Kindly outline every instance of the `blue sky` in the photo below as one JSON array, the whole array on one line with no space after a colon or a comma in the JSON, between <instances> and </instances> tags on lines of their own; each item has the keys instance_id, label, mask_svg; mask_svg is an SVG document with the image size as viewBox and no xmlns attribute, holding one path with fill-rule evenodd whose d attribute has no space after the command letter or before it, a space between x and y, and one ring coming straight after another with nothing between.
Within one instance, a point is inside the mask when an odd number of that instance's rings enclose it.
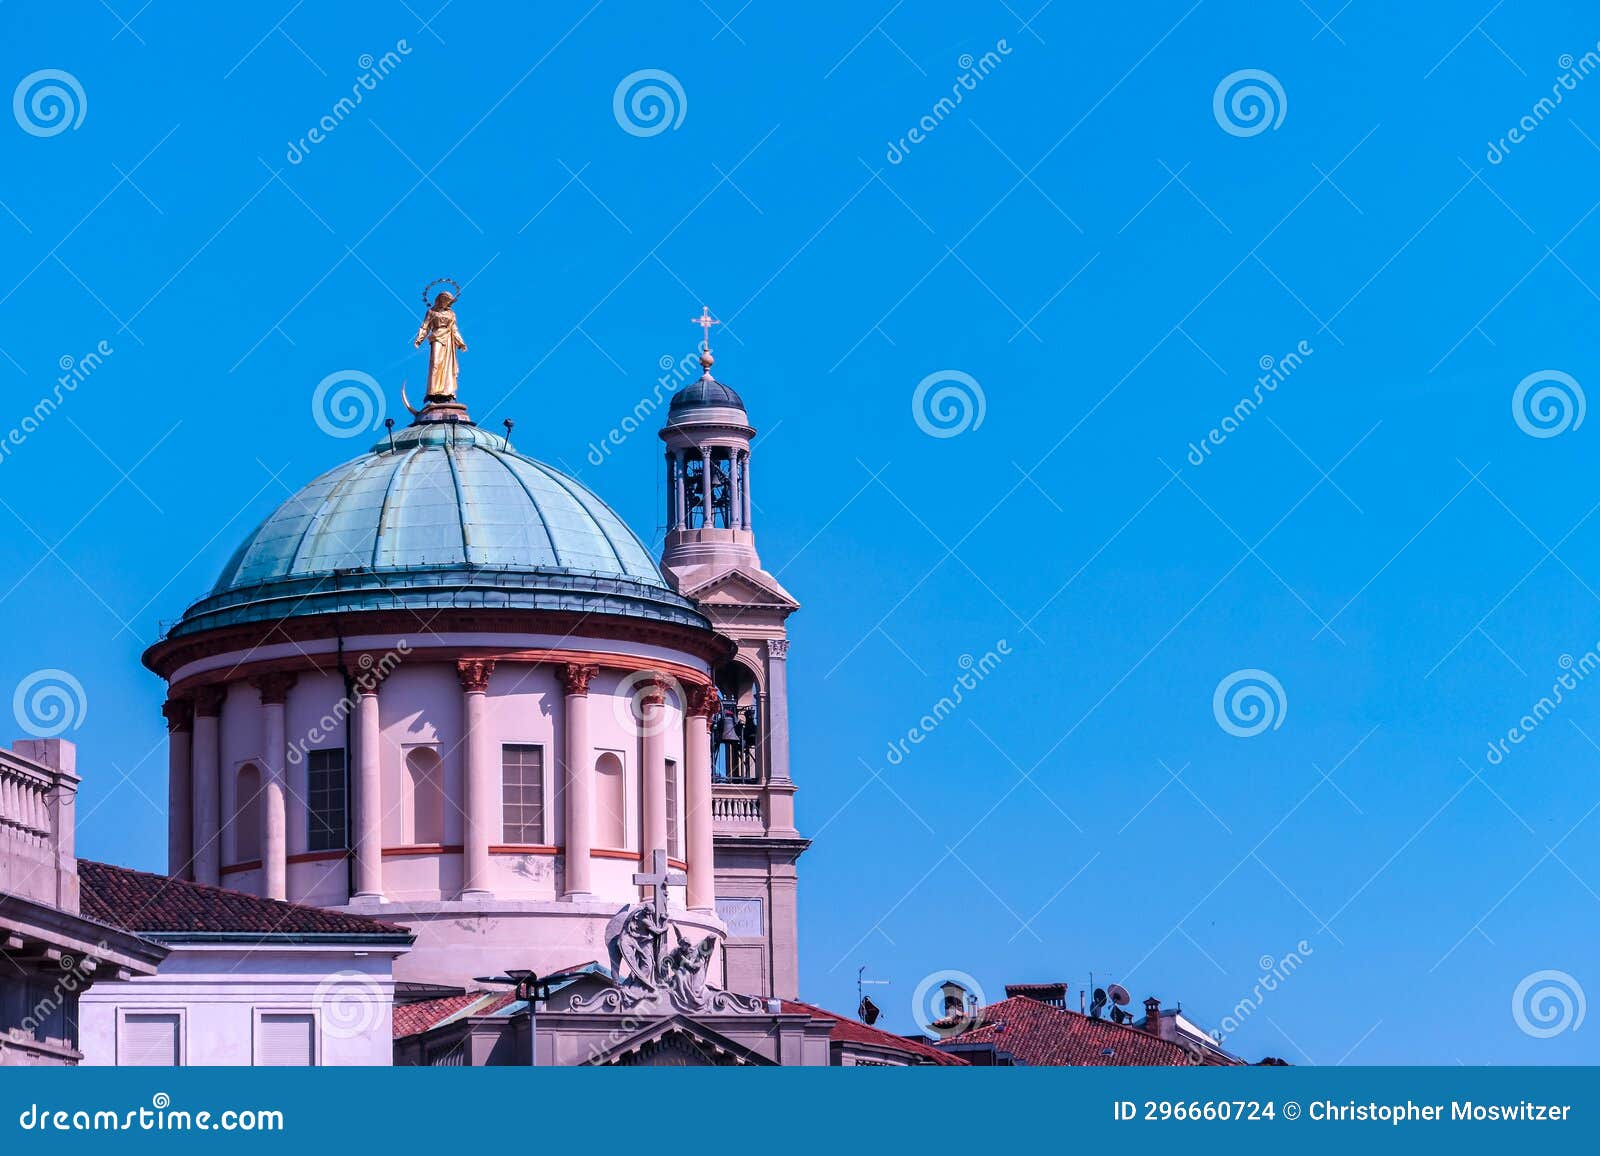
<instances>
[{"instance_id":1,"label":"blue sky","mask_svg":"<svg viewBox=\"0 0 1600 1156\"><path fill-rule=\"evenodd\" d=\"M1600 642L1599 418L1554 432L1512 412L1519 382L1551 370L1567 403L1600 378L1600 76L1590 74L1600 23L1578 3L1397 12L1370 3L1238 4L893 6L540 5L538 12L393 3L235 11L115 2L6 7L8 86L47 68L75 78L82 122L50 135L23 110L0 134L3 428L16 431L63 371L104 342L112 352L0 460L1 689L57 667L83 684L81 852L143 867L164 863L162 689L137 658L288 491L363 445L319 429L310 398L329 373L370 373L396 413L424 283L445 274L466 282L462 392L480 423L516 418L517 447L581 476L648 538L659 534L658 441L643 432L594 465L588 454L699 336L687 322L705 303L729 323L717 332L718 375L742 392L762 433L753 470L762 557L802 602L789 659L801 826L817 838L802 865L802 995L844 1011L864 964L892 1026L908 1031L918 981L947 968L972 974L993 998L1007 980L1112 978L1216 1026L1292 950L1302 964L1235 1027L1228 1046L1303 1063L1595 1063L1597 1027L1530 1036L1512 1009L1525 978L1600 995L1600 680L1582 681L1496 764L1486 752ZM1271 674L1275 726L1239 738L1213 712L1218 684L1248 669ZM642 69L671 74L676 127L625 125L613 108L619 82ZM1009 652L904 759L887 752L1001 640ZM973 408L931 437L912 408L921 381L950 371ZM1272 126L1215 109L1218 84L1243 69L1268 74ZM1281 378L1197 466L1188 457L1261 378L1267 357ZM389 51L395 61L346 115L336 104Z\"/></svg>"}]
</instances>

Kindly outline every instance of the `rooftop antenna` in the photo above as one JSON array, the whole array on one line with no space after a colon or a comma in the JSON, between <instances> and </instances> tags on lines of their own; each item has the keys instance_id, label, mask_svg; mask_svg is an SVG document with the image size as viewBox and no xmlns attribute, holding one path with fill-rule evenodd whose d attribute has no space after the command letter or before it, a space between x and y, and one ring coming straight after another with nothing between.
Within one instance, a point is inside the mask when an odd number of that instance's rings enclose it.
<instances>
[{"instance_id":1,"label":"rooftop antenna","mask_svg":"<svg viewBox=\"0 0 1600 1156\"><path fill-rule=\"evenodd\" d=\"M391 453L395 452L395 447L393 435L393 430L395 423L394 418L386 418L384 423L388 434L389 448Z\"/></svg>"},{"instance_id":2,"label":"rooftop antenna","mask_svg":"<svg viewBox=\"0 0 1600 1156\"><path fill-rule=\"evenodd\" d=\"M511 438L512 430L515 424L513 419L508 418L503 420L503 424L506 431L506 449L511 450Z\"/></svg>"}]
</instances>

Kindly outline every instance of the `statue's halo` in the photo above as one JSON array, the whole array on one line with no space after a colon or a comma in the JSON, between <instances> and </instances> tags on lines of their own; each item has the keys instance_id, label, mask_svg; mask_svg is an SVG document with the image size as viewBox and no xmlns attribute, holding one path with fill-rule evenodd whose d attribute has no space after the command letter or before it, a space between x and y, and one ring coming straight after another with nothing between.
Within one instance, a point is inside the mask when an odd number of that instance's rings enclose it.
<instances>
[{"instance_id":1,"label":"statue's halo","mask_svg":"<svg viewBox=\"0 0 1600 1156\"><path fill-rule=\"evenodd\" d=\"M422 300L425 306L431 305L430 294L435 285L446 284L452 288L452 301L459 300L462 290L458 282L451 278L442 277L429 282L422 292Z\"/></svg>"}]
</instances>

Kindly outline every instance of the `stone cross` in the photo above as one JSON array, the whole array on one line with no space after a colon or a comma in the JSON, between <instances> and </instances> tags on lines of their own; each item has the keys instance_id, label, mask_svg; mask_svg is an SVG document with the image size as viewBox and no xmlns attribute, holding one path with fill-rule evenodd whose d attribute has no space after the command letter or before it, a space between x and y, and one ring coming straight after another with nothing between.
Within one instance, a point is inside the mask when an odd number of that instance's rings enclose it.
<instances>
[{"instance_id":1,"label":"stone cross","mask_svg":"<svg viewBox=\"0 0 1600 1156\"><path fill-rule=\"evenodd\" d=\"M633 883L640 886L651 886L653 890L652 905L658 920L664 922L667 917L667 887L687 885L687 877L682 873L669 871L667 851L660 849L652 851L652 871L648 873L634 873Z\"/></svg>"}]
</instances>

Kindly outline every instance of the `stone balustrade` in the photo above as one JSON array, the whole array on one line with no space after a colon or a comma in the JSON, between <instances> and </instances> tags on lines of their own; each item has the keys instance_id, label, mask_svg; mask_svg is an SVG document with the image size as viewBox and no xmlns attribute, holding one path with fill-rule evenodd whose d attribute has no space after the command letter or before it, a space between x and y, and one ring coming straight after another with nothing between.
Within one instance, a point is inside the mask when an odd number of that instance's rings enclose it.
<instances>
[{"instance_id":1,"label":"stone balustrade","mask_svg":"<svg viewBox=\"0 0 1600 1156\"><path fill-rule=\"evenodd\" d=\"M762 796L759 790L731 790L719 784L715 790L712 802L712 814L714 827L718 830L746 833L761 833L766 825Z\"/></svg>"}]
</instances>

